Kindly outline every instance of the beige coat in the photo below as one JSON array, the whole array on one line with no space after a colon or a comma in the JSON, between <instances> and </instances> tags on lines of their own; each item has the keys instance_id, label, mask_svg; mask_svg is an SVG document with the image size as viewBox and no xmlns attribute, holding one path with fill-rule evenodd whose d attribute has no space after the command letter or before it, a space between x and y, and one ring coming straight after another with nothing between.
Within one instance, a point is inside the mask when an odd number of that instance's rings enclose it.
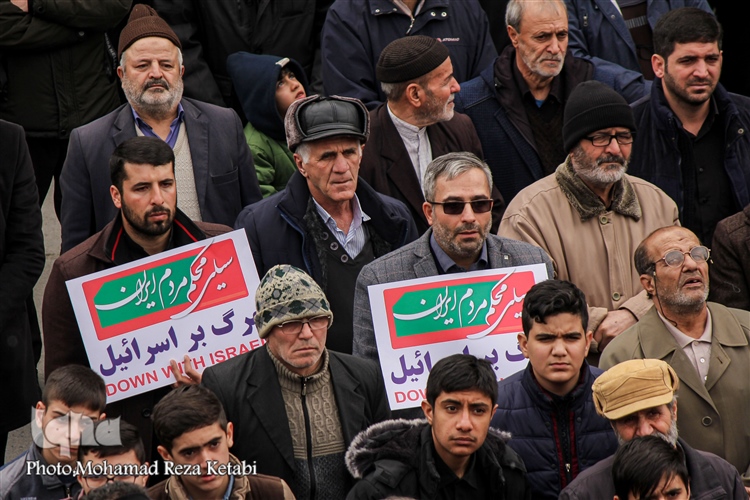
<instances>
[{"instance_id":1,"label":"beige coat","mask_svg":"<svg viewBox=\"0 0 750 500\"><path fill-rule=\"evenodd\" d=\"M614 192L610 210L575 176L570 174L572 168L566 161L552 174L529 186L516 195L507 207L498 232L500 236L528 242L543 248L553 260L556 278L571 281L584 291L590 308L589 330L595 330L609 310L625 308L640 318L650 309L652 302L646 296L633 263L633 254L640 242L653 231L661 227L678 224L678 210L675 204L662 190L650 183L626 174ZM570 189L562 189L559 179ZM575 206L569 199L577 200Z\"/></svg>"},{"instance_id":2,"label":"beige coat","mask_svg":"<svg viewBox=\"0 0 750 500\"><path fill-rule=\"evenodd\" d=\"M660 359L671 365L680 380L680 386L678 390L677 421L680 437L694 448L714 453L734 465L741 473L745 472L750 464L750 371L750 312L737 309L730 309L716 303L707 302L712 319L712 341L707 380L703 384L693 365L653 309L636 324L622 333L609 344L601 356L600 367L605 370L623 361L642 358Z\"/></svg>"}]
</instances>

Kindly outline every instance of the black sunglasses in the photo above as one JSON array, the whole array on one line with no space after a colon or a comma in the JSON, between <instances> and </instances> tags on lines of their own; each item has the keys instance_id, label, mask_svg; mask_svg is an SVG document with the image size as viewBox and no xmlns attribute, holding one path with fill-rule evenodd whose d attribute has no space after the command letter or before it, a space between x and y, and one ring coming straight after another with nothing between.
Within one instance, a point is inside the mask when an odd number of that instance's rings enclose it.
<instances>
[{"instance_id":1,"label":"black sunglasses","mask_svg":"<svg viewBox=\"0 0 750 500\"><path fill-rule=\"evenodd\" d=\"M492 209L494 201L489 199L487 200L457 201L441 202L431 201L427 201L434 205L441 205L445 214L450 215L458 215L463 213L466 203L470 204L473 212L476 213L487 213Z\"/></svg>"}]
</instances>

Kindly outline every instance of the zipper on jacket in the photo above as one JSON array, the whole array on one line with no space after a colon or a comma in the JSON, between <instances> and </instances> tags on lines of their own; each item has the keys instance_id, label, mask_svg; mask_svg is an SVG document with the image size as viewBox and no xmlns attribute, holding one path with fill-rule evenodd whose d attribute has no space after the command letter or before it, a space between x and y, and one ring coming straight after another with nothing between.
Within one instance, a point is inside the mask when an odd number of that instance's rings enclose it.
<instances>
[{"instance_id":1,"label":"zipper on jacket","mask_svg":"<svg viewBox=\"0 0 750 500\"><path fill-rule=\"evenodd\" d=\"M301 400L305 424L306 440L308 471L310 484L309 497L312 500L316 499L316 480L313 463L312 442L310 419L306 403L306 385L307 377L301 379Z\"/></svg>"},{"instance_id":2,"label":"zipper on jacket","mask_svg":"<svg viewBox=\"0 0 750 500\"><path fill-rule=\"evenodd\" d=\"M583 26L584 28L588 27L588 16L589 15L585 14L583 16Z\"/></svg>"},{"instance_id":3,"label":"zipper on jacket","mask_svg":"<svg viewBox=\"0 0 750 500\"><path fill-rule=\"evenodd\" d=\"M415 22L415 18L412 14L410 25L405 34L408 35L412 29Z\"/></svg>"}]
</instances>

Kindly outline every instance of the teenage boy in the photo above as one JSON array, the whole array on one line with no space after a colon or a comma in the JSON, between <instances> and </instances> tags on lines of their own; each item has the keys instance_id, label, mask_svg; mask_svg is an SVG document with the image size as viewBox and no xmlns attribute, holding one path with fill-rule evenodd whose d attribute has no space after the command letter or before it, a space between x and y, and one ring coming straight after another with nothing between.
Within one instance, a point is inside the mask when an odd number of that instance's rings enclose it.
<instances>
[{"instance_id":1,"label":"teenage boy","mask_svg":"<svg viewBox=\"0 0 750 500\"><path fill-rule=\"evenodd\" d=\"M294 495L284 481L275 477L258 474L243 475L247 466L254 468L254 464L244 464L228 452L233 443L233 424L228 421L220 401L209 389L198 385L188 385L174 389L156 405L152 416L155 432L160 444L157 449L162 458L165 472L182 470L184 474L176 474L149 489L149 495L156 500L180 500L188 498L193 500L294 499Z\"/></svg>"},{"instance_id":2,"label":"teenage boy","mask_svg":"<svg viewBox=\"0 0 750 500\"><path fill-rule=\"evenodd\" d=\"M529 362L525 369L500 382L498 386L498 409L492 420L492 426L510 432L512 437L508 444L523 458L529 475L533 498L556 500L561 490L583 470L614 453L617 448L616 438L607 420L596 413L592 397L592 384L602 371L588 365L586 360L593 334L588 330L588 310L584 293L569 281L547 280L533 286L525 296L522 311L523 333L518 334L519 347Z\"/></svg>"},{"instance_id":3,"label":"teenage boy","mask_svg":"<svg viewBox=\"0 0 750 500\"><path fill-rule=\"evenodd\" d=\"M111 482L123 482L132 483L145 487L149 476L144 473L148 466L146 454L143 443L136 427L120 419L107 419L98 422L93 428L92 441L101 443L94 446L81 446L78 450L78 459L81 465L77 479L83 490L82 494L86 494Z\"/></svg>"},{"instance_id":4,"label":"teenage boy","mask_svg":"<svg viewBox=\"0 0 750 500\"><path fill-rule=\"evenodd\" d=\"M351 474L360 480L350 492L346 499L380 499L392 496L427 499L440 498L465 499L520 499L531 498L523 463L516 453L505 444L503 435L490 427L490 420L496 409L497 385L493 369L488 361L469 355L457 354L443 359L434 365L427 382L426 393L427 399L421 403L427 420L389 420L372 426L358 435L347 452L346 461Z\"/></svg>"},{"instance_id":5,"label":"teenage boy","mask_svg":"<svg viewBox=\"0 0 750 500\"><path fill-rule=\"evenodd\" d=\"M676 447L655 434L633 439L620 447L615 456L612 468L612 475L616 494L613 500L688 500L690 496L689 476L684 453L680 447Z\"/></svg>"},{"instance_id":6,"label":"teenage boy","mask_svg":"<svg viewBox=\"0 0 750 500\"><path fill-rule=\"evenodd\" d=\"M33 442L27 451L0 470L0 499L34 498L38 500L55 500L77 496L82 489L73 474L82 433L95 422L104 416L103 411L106 404L106 391L104 381L89 368L79 365L67 365L52 372L47 379L42 395L42 400L36 404L35 419L32 425Z\"/></svg>"}]
</instances>

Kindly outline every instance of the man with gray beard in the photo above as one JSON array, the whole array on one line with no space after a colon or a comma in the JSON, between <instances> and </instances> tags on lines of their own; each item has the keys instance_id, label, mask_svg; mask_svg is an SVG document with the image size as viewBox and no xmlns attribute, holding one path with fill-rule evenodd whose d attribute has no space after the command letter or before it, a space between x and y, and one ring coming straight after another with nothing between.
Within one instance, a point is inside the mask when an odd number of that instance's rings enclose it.
<instances>
[{"instance_id":1,"label":"man with gray beard","mask_svg":"<svg viewBox=\"0 0 750 500\"><path fill-rule=\"evenodd\" d=\"M611 368L597 378L592 387L594 401L597 412L609 420L621 445L637 437L656 435L683 451L690 478L690 496L697 499L708 498L746 500L748 496L737 471L730 463L709 452L692 448L686 441L678 437L677 422L677 392L679 380L675 372L666 362L654 359L637 359L623 362ZM613 455L584 471L560 493L559 500L616 499L612 472L612 468L615 456ZM680 392L680 415L684 407L682 388ZM688 431L685 436L693 437Z\"/></svg>"},{"instance_id":2,"label":"man with gray beard","mask_svg":"<svg viewBox=\"0 0 750 500\"><path fill-rule=\"evenodd\" d=\"M681 227L669 227L654 231L635 250L635 265L644 289L653 300L654 306L635 326L622 333L605 351L601 359L601 367L606 368L626 360L644 358L660 359L670 364L681 380L679 424L687 441L696 448L714 453L727 460L740 471L745 472L750 464L750 429L745 423L750 411L750 389L747 383L750 378L750 312L737 309L729 309L717 303L706 301L709 289L708 267L710 252L689 229Z\"/></svg>"},{"instance_id":3,"label":"man with gray beard","mask_svg":"<svg viewBox=\"0 0 750 500\"><path fill-rule=\"evenodd\" d=\"M498 58L476 78L461 84L461 90L455 97L456 110L468 115L474 124L496 184L507 203L522 189L545 176L551 174L567 154L563 147L561 132L565 102L578 83L593 78L594 65L588 61L574 57L568 53L568 21L565 3L561 0L509 0L506 7L505 22L511 43L503 51Z\"/></svg>"},{"instance_id":4,"label":"man with gray beard","mask_svg":"<svg viewBox=\"0 0 750 500\"><path fill-rule=\"evenodd\" d=\"M589 81L578 84L566 102L562 131L564 147L569 155L555 172L522 190L507 206L498 235L529 242L542 247L553 259L557 278L575 283L587 296L589 308L589 329L594 333L589 362L596 365L598 355L611 339L632 325L650 309L652 304L640 285L641 278L632 265L633 252L646 235L661 227L679 224L676 204L656 186L625 174L635 131L632 112L626 101L610 87L596 81Z\"/></svg>"},{"instance_id":5,"label":"man with gray beard","mask_svg":"<svg viewBox=\"0 0 750 500\"><path fill-rule=\"evenodd\" d=\"M119 144L135 136L157 137L165 141L175 152L175 172L179 187L178 206L191 220L219 223L231 226L242 208L262 199L250 151L245 140L241 123L237 115L231 110L182 97L184 69L180 41L172 29L148 6L140 4L134 7L127 24L121 33L118 49L120 64L117 70L128 103L97 120L74 130L71 135L68 151L61 175L62 200L61 217L63 253L100 230L114 218L116 210L110 200L108 164L109 157Z\"/></svg>"}]
</instances>

